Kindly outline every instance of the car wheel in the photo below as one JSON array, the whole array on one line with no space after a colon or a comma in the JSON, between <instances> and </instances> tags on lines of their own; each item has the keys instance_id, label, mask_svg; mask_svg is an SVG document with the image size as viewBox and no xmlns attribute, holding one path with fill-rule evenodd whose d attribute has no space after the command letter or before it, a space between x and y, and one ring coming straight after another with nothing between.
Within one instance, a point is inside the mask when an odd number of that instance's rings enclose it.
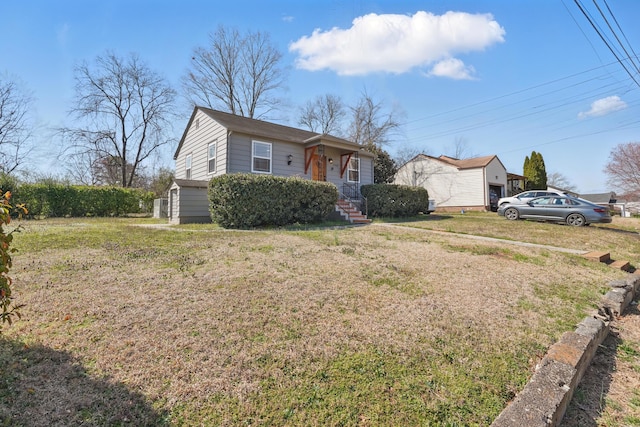
<instances>
[{"instance_id":1,"label":"car wheel","mask_svg":"<svg viewBox=\"0 0 640 427\"><path fill-rule=\"evenodd\" d=\"M506 218L510 220L518 220L519 218L519 213L517 209L513 208L507 208L504 213Z\"/></svg>"},{"instance_id":2,"label":"car wheel","mask_svg":"<svg viewBox=\"0 0 640 427\"><path fill-rule=\"evenodd\" d=\"M585 217L579 214L575 213L574 214L570 214L566 219L566 224L572 226L582 226L586 225L586 222Z\"/></svg>"}]
</instances>

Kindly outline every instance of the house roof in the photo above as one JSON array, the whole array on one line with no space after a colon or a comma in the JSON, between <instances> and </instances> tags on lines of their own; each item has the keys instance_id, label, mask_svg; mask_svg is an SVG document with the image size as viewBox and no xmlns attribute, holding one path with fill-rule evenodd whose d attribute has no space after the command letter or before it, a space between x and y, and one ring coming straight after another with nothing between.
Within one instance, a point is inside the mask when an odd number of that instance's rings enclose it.
<instances>
[{"instance_id":1,"label":"house roof","mask_svg":"<svg viewBox=\"0 0 640 427\"><path fill-rule=\"evenodd\" d=\"M459 169L470 169L483 168L487 166L496 158L501 165L503 164L496 155L492 155L486 156L467 159L458 159L443 155L435 157L424 154L419 154L409 162L421 159L429 159L441 162L455 167Z\"/></svg>"},{"instance_id":2,"label":"house roof","mask_svg":"<svg viewBox=\"0 0 640 427\"><path fill-rule=\"evenodd\" d=\"M608 204L616 202L616 196L615 192L608 192L604 193L582 194L578 195L581 198L592 202L598 204Z\"/></svg>"},{"instance_id":3,"label":"house roof","mask_svg":"<svg viewBox=\"0 0 640 427\"><path fill-rule=\"evenodd\" d=\"M174 159L176 159L197 111L201 111L224 127L229 131L247 134L254 136L273 139L283 141L311 145L325 143L332 143L361 150L362 146L351 141L328 134L323 134L264 121L232 114L204 107L196 106L175 152ZM364 153L371 155L371 153L365 152Z\"/></svg>"},{"instance_id":4,"label":"house roof","mask_svg":"<svg viewBox=\"0 0 640 427\"><path fill-rule=\"evenodd\" d=\"M465 159L458 159L451 157L441 155L438 159L446 163L452 164L460 169L467 169L482 168L487 166L492 160L497 158L497 155L492 155L480 157Z\"/></svg>"}]
</instances>

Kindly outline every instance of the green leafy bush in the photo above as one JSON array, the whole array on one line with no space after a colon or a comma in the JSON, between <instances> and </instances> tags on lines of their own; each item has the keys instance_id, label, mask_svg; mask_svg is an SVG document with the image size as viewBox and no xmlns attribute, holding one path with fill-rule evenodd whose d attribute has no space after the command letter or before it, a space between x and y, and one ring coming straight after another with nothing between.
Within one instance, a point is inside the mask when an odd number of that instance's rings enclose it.
<instances>
[{"instance_id":1,"label":"green leafy bush","mask_svg":"<svg viewBox=\"0 0 640 427\"><path fill-rule=\"evenodd\" d=\"M19 231L19 227L9 231L5 230L5 227L10 224L13 207L10 203L11 195L11 191L7 191L0 196L0 310L0 330L5 322L11 324L13 315L20 318L20 314L19 310L23 305L12 305L13 301L11 285L13 281L9 275L9 271L12 266L12 258L11 254L16 251L11 246L14 232ZM23 205L17 205L16 208L20 213L27 212Z\"/></svg>"},{"instance_id":2,"label":"green leafy bush","mask_svg":"<svg viewBox=\"0 0 640 427\"><path fill-rule=\"evenodd\" d=\"M311 181L300 178L289 178L266 175L244 174L229 174L214 178L210 181L208 192L212 220L224 228L247 228L265 225L274 225L278 226L296 223L310 223L322 221L331 213L338 198L337 188L331 183Z\"/></svg>"},{"instance_id":3,"label":"green leafy bush","mask_svg":"<svg viewBox=\"0 0 640 427\"><path fill-rule=\"evenodd\" d=\"M14 194L16 202L29 206L30 215L37 217L61 217L106 216L119 216L130 213L149 212L153 203L153 193L139 189L126 188L106 186L102 187L82 186L49 183L45 184L22 184L16 189Z\"/></svg>"},{"instance_id":4,"label":"green leafy bush","mask_svg":"<svg viewBox=\"0 0 640 427\"><path fill-rule=\"evenodd\" d=\"M428 193L426 189L421 187L414 187L402 185L382 184L362 185L361 190L362 195L367 199L367 211L369 216L374 217L405 217L414 216L422 212L428 212Z\"/></svg>"}]
</instances>

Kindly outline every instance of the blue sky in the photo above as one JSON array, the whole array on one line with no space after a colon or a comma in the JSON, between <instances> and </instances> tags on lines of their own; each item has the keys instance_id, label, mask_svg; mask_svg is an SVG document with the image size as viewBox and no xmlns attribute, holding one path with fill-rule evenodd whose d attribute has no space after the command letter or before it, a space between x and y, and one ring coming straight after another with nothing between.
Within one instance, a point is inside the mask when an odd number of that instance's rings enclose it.
<instances>
[{"instance_id":1,"label":"blue sky","mask_svg":"<svg viewBox=\"0 0 640 427\"><path fill-rule=\"evenodd\" d=\"M548 173L560 172L583 193L609 191L603 170L612 149L618 144L639 141L639 88L596 33L573 0L374 1L370 0L278 1L116 0L40 0L24 1L4 0L0 5L0 73L17 78L35 96L34 113L41 125L36 136L38 155L32 158L32 167L57 171L53 155L59 151L47 130L70 122L67 115L73 95L73 66L84 60L90 61L109 50L123 56L133 52L163 76L180 92L180 79L188 67L193 49L207 44L209 34L221 24L242 31L266 31L283 54L288 73L286 90L282 95L287 103L273 120L296 127L297 108L318 95L337 94L348 104L353 104L364 90L375 99L402 111L402 130L386 148L389 152L414 151L436 156L453 153L456 141L464 141L467 153L479 156L497 154L509 172L522 173L523 159L534 150L543 155ZM640 2L633 0L608 0L608 5L632 48L639 38ZM173 146L166 149L160 162L172 166ZM580 1L595 18L598 13L592 1ZM187 119L175 122L175 134L181 135Z\"/></svg>"}]
</instances>

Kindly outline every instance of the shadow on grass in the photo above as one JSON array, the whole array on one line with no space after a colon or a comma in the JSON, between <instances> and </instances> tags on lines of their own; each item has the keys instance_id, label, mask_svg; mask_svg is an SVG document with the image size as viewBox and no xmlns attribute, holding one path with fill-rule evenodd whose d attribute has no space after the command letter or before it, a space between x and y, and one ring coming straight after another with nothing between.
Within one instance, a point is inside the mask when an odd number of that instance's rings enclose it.
<instances>
[{"instance_id":1,"label":"shadow on grass","mask_svg":"<svg viewBox=\"0 0 640 427\"><path fill-rule=\"evenodd\" d=\"M454 218L450 215L442 214L430 214L426 215L421 215L412 217L400 218L375 218L375 220L379 220L384 222L393 223L403 223L418 222L433 221L444 220Z\"/></svg>"},{"instance_id":2,"label":"shadow on grass","mask_svg":"<svg viewBox=\"0 0 640 427\"><path fill-rule=\"evenodd\" d=\"M594 228L600 228L609 231L621 234L638 235L640 234L638 231L619 228L614 227L616 226L606 225L600 225Z\"/></svg>"},{"instance_id":3,"label":"shadow on grass","mask_svg":"<svg viewBox=\"0 0 640 427\"><path fill-rule=\"evenodd\" d=\"M121 425L156 426L168 424L166 414L156 412L142 394L129 390L124 384L103 379L97 379L88 375L82 364L69 353L38 345L28 348L24 343L0 337L0 425L23 426L57 426L84 425L117 426Z\"/></svg>"},{"instance_id":4,"label":"shadow on grass","mask_svg":"<svg viewBox=\"0 0 640 427\"><path fill-rule=\"evenodd\" d=\"M598 350L575 392L573 398L559 427L596 427L600 425L598 419L606 407L608 394L611 386L612 375L617 369L617 363L618 348L624 341L614 329L613 329ZM625 311L625 316L640 316L638 305L632 305Z\"/></svg>"}]
</instances>

